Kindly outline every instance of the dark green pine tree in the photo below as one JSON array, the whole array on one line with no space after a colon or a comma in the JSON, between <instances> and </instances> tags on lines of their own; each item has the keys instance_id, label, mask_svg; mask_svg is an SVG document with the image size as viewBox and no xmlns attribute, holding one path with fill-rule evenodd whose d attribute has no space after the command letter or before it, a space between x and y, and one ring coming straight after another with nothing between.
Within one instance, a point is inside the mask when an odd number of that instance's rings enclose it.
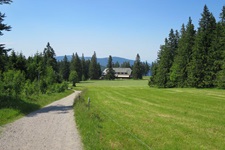
<instances>
[{"instance_id":1,"label":"dark green pine tree","mask_svg":"<svg viewBox=\"0 0 225 150\"><path fill-rule=\"evenodd\" d=\"M75 56L73 52L70 65L70 70L73 71L71 70L75 71Z\"/></svg>"},{"instance_id":2,"label":"dark green pine tree","mask_svg":"<svg viewBox=\"0 0 225 150\"><path fill-rule=\"evenodd\" d=\"M126 61L122 63L121 66L123 68L131 68L130 62L128 61Z\"/></svg>"},{"instance_id":3,"label":"dark green pine tree","mask_svg":"<svg viewBox=\"0 0 225 150\"><path fill-rule=\"evenodd\" d=\"M216 75L216 85L220 88L221 88L225 89L225 37L225 6L223 6L222 11L220 14L220 20L217 25L217 40L214 42L217 47L218 51L217 52L217 58L215 62L216 63L215 65L218 71Z\"/></svg>"},{"instance_id":4,"label":"dark green pine tree","mask_svg":"<svg viewBox=\"0 0 225 150\"><path fill-rule=\"evenodd\" d=\"M97 69L98 75L98 79L101 77L102 73L102 68L100 64L101 63L97 63Z\"/></svg>"},{"instance_id":5,"label":"dark green pine tree","mask_svg":"<svg viewBox=\"0 0 225 150\"><path fill-rule=\"evenodd\" d=\"M52 48L49 42L48 42L46 47L43 52L44 57L43 61L44 59L44 66L45 68L50 67L52 67L53 71L58 72L58 68L57 63L55 56L56 56L54 49Z\"/></svg>"},{"instance_id":6,"label":"dark green pine tree","mask_svg":"<svg viewBox=\"0 0 225 150\"><path fill-rule=\"evenodd\" d=\"M65 81L68 81L70 73L70 61L69 63L68 59L66 55L64 57L61 66L62 64L61 68L62 68L61 72L62 76Z\"/></svg>"},{"instance_id":7,"label":"dark green pine tree","mask_svg":"<svg viewBox=\"0 0 225 150\"><path fill-rule=\"evenodd\" d=\"M118 61L114 64L113 65L114 68L119 68L120 67L120 63Z\"/></svg>"},{"instance_id":8,"label":"dark green pine tree","mask_svg":"<svg viewBox=\"0 0 225 150\"><path fill-rule=\"evenodd\" d=\"M133 79L142 79L142 72L143 74L142 67L142 63L141 63L139 54L137 54L134 64L132 73Z\"/></svg>"},{"instance_id":9,"label":"dark green pine tree","mask_svg":"<svg viewBox=\"0 0 225 150\"><path fill-rule=\"evenodd\" d=\"M191 72L189 80L192 85L192 86L200 88L208 87L212 87L213 85L213 81L215 77L214 72L213 74L212 64L214 60L211 58L213 58L215 53L211 50L212 43L215 37L215 32L216 24L215 19L211 13L209 11L206 5L205 5L203 10L202 17L199 22L199 26L198 31L196 37L196 41L194 47L193 55L191 64L192 72Z\"/></svg>"},{"instance_id":10,"label":"dark green pine tree","mask_svg":"<svg viewBox=\"0 0 225 150\"><path fill-rule=\"evenodd\" d=\"M7 64L8 66L7 65L8 69L14 70L12 69L16 69L17 56L14 50L12 50L11 53L10 57L9 55L9 60Z\"/></svg>"},{"instance_id":11,"label":"dark green pine tree","mask_svg":"<svg viewBox=\"0 0 225 150\"><path fill-rule=\"evenodd\" d=\"M99 78L101 74L99 74L99 66L97 62L97 59L95 51L91 59L91 61L89 67L89 75L90 79L99 79Z\"/></svg>"},{"instance_id":12,"label":"dark green pine tree","mask_svg":"<svg viewBox=\"0 0 225 150\"><path fill-rule=\"evenodd\" d=\"M82 80L82 70L81 61L77 53L76 52L74 56L74 53L72 56L71 65L70 69L71 67L71 72L72 70L77 72L79 82L80 81Z\"/></svg>"},{"instance_id":13,"label":"dark green pine tree","mask_svg":"<svg viewBox=\"0 0 225 150\"><path fill-rule=\"evenodd\" d=\"M167 87L167 85L166 85L169 79L170 66L168 62L169 60L170 62L170 58L168 46L168 41L166 37L165 42L165 44L160 46L160 49L158 53L157 68L157 70L155 70L155 75L154 73L152 77L154 82L158 87Z\"/></svg>"},{"instance_id":14,"label":"dark green pine tree","mask_svg":"<svg viewBox=\"0 0 225 150\"><path fill-rule=\"evenodd\" d=\"M189 20L186 26L182 25L181 32L181 36L178 43L178 47L176 56L175 56L173 64L171 70L170 79L174 82L175 86L182 87L187 87L188 85L188 67L190 63L192 54L195 36L195 33L194 26L192 23L192 21L190 17Z\"/></svg>"},{"instance_id":15,"label":"dark green pine tree","mask_svg":"<svg viewBox=\"0 0 225 150\"><path fill-rule=\"evenodd\" d=\"M81 62L82 72L82 81L84 81L88 79L88 74L89 64L88 66L85 60L84 55L85 54L82 54Z\"/></svg>"},{"instance_id":16,"label":"dark green pine tree","mask_svg":"<svg viewBox=\"0 0 225 150\"><path fill-rule=\"evenodd\" d=\"M154 63L153 61L150 67L151 74L148 85L150 86L154 86L157 85L157 69L158 61L155 61Z\"/></svg>"},{"instance_id":17,"label":"dark green pine tree","mask_svg":"<svg viewBox=\"0 0 225 150\"><path fill-rule=\"evenodd\" d=\"M158 54L158 62L156 74L156 77L154 77L158 87L174 87L175 85L173 81L172 81L170 77L171 69L174 59L174 58L177 53L178 43L179 39L179 35L177 31L176 31L174 35L174 32L172 28L170 31L169 38L167 39L166 37L165 42L165 44L160 47L160 50Z\"/></svg>"},{"instance_id":18,"label":"dark green pine tree","mask_svg":"<svg viewBox=\"0 0 225 150\"><path fill-rule=\"evenodd\" d=\"M1 43L0 44L0 73L6 70L5 66L6 68L7 56L7 52L11 50L9 49L5 49L5 44ZM11 27L8 25L3 23L5 16L6 18L5 13L4 15L1 11L0 13L0 36L4 35L3 34L3 31L10 31ZM13 1L9 0L0 0L0 5L5 4L9 4Z\"/></svg>"},{"instance_id":19,"label":"dark green pine tree","mask_svg":"<svg viewBox=\"0 0 225 150\"><path fill-rule=\"evenodd\" d=\"M91 61L88 59L85 61L86 70L86 74L85 72L86 78L87 79L89 79L90 78L89 73L89 69Z\"/></svg>"},{"instance_id":20,"label":"dark green pine tree","mask_svg":"<svg viewBox=\"0 0 225 150\"><path fill-rule=\"evenodd\" d=\"M110 80L114 80L115 78L115 71L113 69L113 63L111 55L109 55L107 67L107 73L105 77L105 79Z\"/></svg>"},{"instance_id":21,"label":"dark green pine tree","mask_svg":"<svg viewBox=\"0 0 225 150\"><path fill-rule=\"evenodd\" d=\"M26 65L27 69L27 75L26 73L27 79L30 79L32 81L36 80L34 79L38 80L42 77L44 72L43 71L43 57L42 53L37 53L33 56L35 57L28 57L27 64L26 63L27 67Z\"/></svg>"},{"instance_id":22,"label":"dark green pine tree","mask_svg":"<svg viewBox=\"0 0 225 150\"><path fill-rule=\"evenodd\" d=\"M18 70L25 73L27 72L27 67L26 65L27 61L25 57L22 53L18 54L16 54L14 50L11 52L11 56L10 54L8 61L9 59L8 64L8 69Z\"/></svg>"},{"instance_id":23,"label":"dark green pine tree","mask_svg":"<svg viewBox=\"0 0 225 150\"><path fill-rule=\"evenodd\" d=\"M150 67L147 61L146 62L142 62L142 75L146 76L149 72L150 68Z\"/></svg>"},{"instance_id":24,"label":"dark green pine tree","mask_svg":"<svg viewBox=\"0 0 225 150\"><path fill-rule=\"evenodd\" d=\"M26 65L27 61L25 57L21 52L17 57L16 65L16 69L21 71L22 72L27 73L27 69Z\"/></svg>"}]
</instances>

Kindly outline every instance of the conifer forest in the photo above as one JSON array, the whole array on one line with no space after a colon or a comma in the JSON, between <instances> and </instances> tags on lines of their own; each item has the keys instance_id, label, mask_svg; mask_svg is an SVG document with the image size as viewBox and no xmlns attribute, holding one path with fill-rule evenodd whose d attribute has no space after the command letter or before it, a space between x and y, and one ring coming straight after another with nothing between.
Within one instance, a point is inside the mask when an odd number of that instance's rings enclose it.
<instances>
[{"instance_id":1,"label":"conifer forest","mask_svg":"<svg viewBox=\"0 0 225 150\"><path fill-rule=\"evenodd\" d=\"M160 46L160 50L158 52L158 56L156 61L152 63L151 69L152 73L149 83L150 86L155 86L164 88L179 87L213 88L216 87L225 89L225 6L223 6L222 10L219 16L220 20L216 21L215 17L209 10L205 4L203 11L199 20L199 26L196 30L190 17L186 25L182 24L180 31L175 30L171 29L168 38L165 38L165 43Z\"/></svg>"}]
</instances>

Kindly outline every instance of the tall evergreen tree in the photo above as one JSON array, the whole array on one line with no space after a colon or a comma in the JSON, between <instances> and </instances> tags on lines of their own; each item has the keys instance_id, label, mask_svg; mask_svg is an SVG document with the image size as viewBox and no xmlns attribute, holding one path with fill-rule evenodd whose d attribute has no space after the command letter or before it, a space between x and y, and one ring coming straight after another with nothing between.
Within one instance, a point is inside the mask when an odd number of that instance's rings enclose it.
<instances>
[{"instance_id":1,"label":"tall evergreen tree","mask_svg":"<svg viewBox=\"0 0 225 150\"><path fill-rule=\"evenodd\" d=\"M44 75L44 70L43 65L44 67L43 62L44 64L43 57L42 53L38 53L38 52L33 56L35 57L29 57L27 61L26 68L27 66L27 75L26 75L29 80L34 81L35 79L38 80Z\"/></svg>"},{"instance_id":2,"label":"tall evergreen tree","mask_svg":"<svg viewBox=\"0 0 225 150\"><path fill-rule=\"evenodd\" d=\"M76 52L74 56L74 54L72 55L71 66L71 72L72 70L77 72L79 82L80 81L82 80L82 70L81 61L77 53Z\"/></svg>"},{"instance_id":3,"label":"tall evergreen tree","mask_svg":"<svg viewBox=\"0 0 225 150\"><path fill-rule=\"evenodd\" d=\"M105 77L105 79L112 80L116 79L115 78L115 71L113 69L113 64L111 54L108 59L107 69L107 73Z\"/></svg>"},{"instance_id":4,"label":"tall evergreen tree","mask_svg":"<svg viewBox=\"0 0 225 150\"><path fill-rule=\"evenodd\" d=\"M217 39L214 43L217 47L218 51L217 54L216 65L218 69L218 71L216 75L216 85L220 88L224 88L225 90L225 37L225 6L223 6L222 11L220 14L220 20L217 25Z\"/></svg>"},{"instance_id":5,"label":"tall evergreen tree","mask_svg":"<svg viewBox=\"0 0 225 150\"><path fill-rule=\"evenodd\" d=\"M16 69L21 71L22 72L26 73L27 72L26 61L27 63L25 56L21 53L20 53L17 58L16 65Z\"/></svg>"},{"instance_id":6,"label":"tall evergreen tree","mask_svg":"<svg viewBox=\"0 0 225 150\"><path fill-rule=\"evenodd\" d=\"M160 46L160 49L158 53L158 59L157 63L158 63L156 72L155 77L153 77L155 82L158 87L167 87L166 85L169 79L170 66L168 62L170 61L168 46L168 41L166 37L165 42L165 44Z\"/></svg>"},{"instance_id":7,"label":"tall evergreen tree","mask_svg":"<svg viewBox=\"0 0 225 150\"><path fill-rule=\"evenodd\" d=\"M157 67L158 63L156 60L154 63L153 61L150 67L151 74L148 85L151 86L157 85Z\"/></svg>"},{"instance_id":8,"label":"tall evergreen tree","mask_svg":"<svg viewBox=\"0 0 225 150\"><path fill-rule=\"evenodd\" d=\"M142 64L140 60L140 56L141 55L137 54L134 64L133 68L132 75L134 79L142 79L142 72L143 74L142 68Z\"/></svg>"},{"instance_id":9,"label":"tall evergreen tree","mask_svg":"<svg viewBox=\"0 0 225 150\"><path fill-rule=\"evenodd\" d=\"M186 26L182 25L181 32L181 37L179 41L178 46L177 53L174 59L173 66L172 64L170 78L174 83L176 86L183 87L188 86L188 67L190 63L193 49L195 34L194 26L192 23L192 21L190 17L189 20Z\"/></svg>"},{"instance_id":10,"label":"tall evergreen tree","mask_svg":"<svg viewBox=\"0 0 225 150\"><path fill-rule=\"evenodd\" d=\"M82 73L82 80L84 81L88 79L88 74L89 64L88 66L85 60L84 55L83 53L82 55L81 61Z\"/></svg>"},{"instance_id":11,"label":"tall evergreen tree","mask_svg":"<svg viewBox=\"0 0 225 150\"><path fill-rule=\"evenodd\" d=\"M142 68L143 66L142 73L142 74L146 76L149 72L150 71L150 67L147 61L146 62L142 62Z\"/></svg>"},{"instance_id":12,"label":"tall evergreen tree","mask_svg":"<svg viewBox=\"0 0 225 150\"><path fill-rule=\"evenodd\" d=\"M7 60L7 52L11 50L9 49L5 49L5 44L1 43L0 44L0 74L3 70L4 72L6 68L5 68ZM10 31L11 27L8 25L4 23L3 22L6 16L1 11L0 13L0 36L4 35L3 34L3 31ZM9 0L0 0L0 5L5 4L9 4L13 1Z\"/></svg>"},{"instance_id":13,"label":"tall evergreen tree","mask_svg":"<svg viewBox=\"0 0 225 150\"><path fill-rule=\"evenodd\" d=\"M62 76L65 81L68 81L70 72L70 64L66 55L65 55L62 62Z\"/></svg>"},{"instance_id":14,"label":"tall evergreen tree","mask_svg":"<svg viewBox=\"0 0 225 150\"><path fill-rule=\"evenodd\" d=\"M11 56L10 54L9 59L8 68L11 69L16 69L17 55L13 49L11 52Z\"/></svg>"},{"instance_id":15,"label":"tall evergreen tree","mask_svg":"<svg viewBox=\"0 0 225 150\"><path fill-rule=\"evenodd\" d=\"M71 70L75 71L76 70L75 65L75 54L73 52L70 65L70 70L73 71Z\"/></svg>"},{"instance_id":16,"label":"tall evergreen tree","mask_svg":"<svg viewBox=\"0 0 225 150\"><path fill-rule=\"evenodd\" d=\"M211 48L212 44L212 42L215 36L215 32L214 31L216 27L215 25L216 25L215 19L211 13L209 11L206 5L205 4L204 9L202 14L202 18L200 19L198 31L196 36L196 40L194 48L192 63L191 62L192 66L191 79L192 86L197 87L203 88L204 87L212 87L215 76L212 69L212 61L214 61L210 58L214 57L214 53Z\"/></svg>"},{"instance_id":17,"label":"tall evergreen tree","mask_svg":"<svg viewBox=\"0 0 225 150\"><path fill-rule=\"evenodd\" d=\"M51 47L49 42L48 42L46 47L43 52L44 58L44 63L45 67L50 66L52 67L55 72L58 72L57 62L55 57L56 55L54 49Z\"/></svg>"},{"instance_id":18,"label":"tall evergreen tree","mask_svg":"<svg viewBox=\"0 0 225 150\"><path fill-rule=\"evenodd\" d=\"M89 73L90 79L99 79L100 76L99 71L99 66L97 62L97 59L95 51L94 54L92 56L89 68Z\"/></svg>"},{"instance_id":19,"label":"tall evergreen tree","mask_svg":"<svg viewBox=\"0 0 225 150\"><path fill-rule=\"evenodd\" d=\"M165 44L160 47L160 50L158 54L158 58L157 73L155 79L156 82L159 87L174 87L175 85L173 81L172 81L170 76L172 64L173 64L174 58L177 52L178 45L179 35L177 31L175 31L175 34L173 29L171 29L169 34L169 38L167 39L166 37L165 42Z\"/></svg>"},{"instance_id":20,"label":"tall evergreen tree","mask_svg":"<svg viewBox=\"0 0 225 150\"><path fill-rule=\"evenodd\" d=\"M85 61L86 70L86 74L85 72L86 78L87 79L89 79L90 78L89 73L89 69L91 61L88 59Z\"/></svg>"}]
</instances>

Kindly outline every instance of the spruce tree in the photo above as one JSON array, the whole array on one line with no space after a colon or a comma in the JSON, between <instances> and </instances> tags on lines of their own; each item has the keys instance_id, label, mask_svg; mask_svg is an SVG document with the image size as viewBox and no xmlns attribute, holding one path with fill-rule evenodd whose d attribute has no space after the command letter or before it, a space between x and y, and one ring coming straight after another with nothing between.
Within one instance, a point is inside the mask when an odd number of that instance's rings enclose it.
<instances>
[{"instance_id":1,"label":"spruce tree","mask_svg":"<svg viewBox=\"0 0 225 150\"><path fill-rule=\"evenodd\" d=\"M196 37L196 41L194 46L193 57L191 64L192 71L191 74L191 82L192 86L201 88L208 87L212 87L213 85L213 81L215 76L212 69L212 58L214 57L214 53L211 48L213 39L214 39L215 33L214 31L216 27L215 19L211 13L209 11L206 5L205 4L204 9L202 14L202 18L200 19L198 31Z\"/></svg>"},{"instance_id":2,"label":"spruce tree","mask_svg":"<svg viewBox=\"0 0 225 150\"><path fill-rule=\"evenodd\" d=\"M77 72L79 82L80 81L82 80L82 70L81 61L77 53L76 52L74 56L74 54L72 55L71 66L71 72L72 70Z\"/></svg>"},{"instance_id":3,"label":"spruce tree","mask_svg":"<svg viewBox=\"0 0 225 150\"><path fill-rule=\"evenodd\" d=\"M118 61L114 64L113 65L114 68L119 68L120 67L120 63Z\"/></svg>"},{"instance_id":4,"label":"spruce tree","mask_svg":"<svg viewBox=\"0 0 225 150\"><path fill-rule=\"evenodd\" d=\"M107 73L105 77L105 79L110 80L114 80L115 78L115 71L113 69L113 64L111 54L108 59L107 69Z\"/></svg>"},{"instance_id":5,"label":"spruce tree","mask_svg":"<svg viewBox=\"0 0 225 150\"><path fill-rule=\"evenodd\" d=\"M218 51L217 52L216 66L218 70L217 74L216 75L216 85L220 88L221 88L225 89L225 37L225 6L223 6L222 11L220 14L220 20L217 25L217 41L216 39L215 43L217 46Z\"/></svg>"},{"instance_id":6,"label":"spruce tree","mask_svg":"<svg viewBox=\"0 0 225 150\"><path fill-rule=\"evenodd\" d=\"M84 81L88 79L88 74L89 64L88 66L85 60L84 55L85 54L82 54L81 62L82 72L82 81Z\"/></svg>"},{"instance_id":7,"label":"spruce tree","mask_svg":"<svg viewBox=\"0 0 225 150\"><path fill-rule=\"evenodd\" d=\"M137 54L134 64L132 73L133 79L142 79L142 71L143 73L142 68L142 63L141 63L139 54Z\"/></svg>"},{"instance_id":8,"label":"spruce tree","mask_svg":"<svg viewBox=\"0 0 225 150\"><path fill-rule=\"evenodd\" d=\"M130 62L128 61L126 61L122 63L121 66L123 68L131 68Z\"/></svg>"},{"instance_id":9,"label":"spruce tree","mask_svg":"<svg viewBox=\"0 0 225 150\"><path fill-rule=\"evenodd\" d=\"M178 46L179 36L178 31L175 31L175 34L173 29L171 29L169 34L169 38L168 39L166 38L165 40L165 44L160 47L160 50L158 54L158 64L156 77L155 77L157 85L160 87L174 87L175 85L173 81L172 79L171 81L171 75L170 77L171 72L171 68L174 60L175 55L177 54L177 50Z\"/></svg>"},{"instance_id":10,"label":"spruce tree","mask_svg":"<svg viewBox=\"0 0 225 150\"><path fill-rule=\"evenodd\" d=\"M97 62L97 59L95 51L94 54L92 56L89 68L89 73L90 79L99 79L100 76L99 71L99 66Z\"/></svg>"},{"instance_id":11,"label":"spruce tree","mask_svg":"<svg viewBox=\"0 0 225 150\"><path fill-rule=\"evenodd\" d=\"M70 72L70 64L66 55L64 57L61 66L62 64L62 76L65 81L68 81Z\"/></svg>"},{"instance_id":12,"label":"spruce tree","mask_svg":"<svg viewBox=\"0 0 225 150\"><path fill-rule=\"evenodd\" d=\"M146 76L149 72L150 68L150 67L147 61L146 62L142 62L142 68L143 66L142 73L142 74Z\"/></svg>"},{"instance_id":13,"label":"spruce tree","mask_svg":"<svg viewBox=\"0 0 225 150\"><path fill-rule=\"evenodd\" d=\"M158 63L159 62L156 61L152 62L152 63L150 67L151 74L148 84L149 86L153 86L157 85L157 67Z\"/></svg>"},{"instance_id":14,"label":"spruce tree","mask_svg":"<svg viewBox=\"0 0 225 150\"><path fill-rule=\"evenodd\" d=\"M193 49L195 34L194 26L192 23L192 21L190 17L189 20L185 28L184 24L183 24L180 32L181 36L179 40L177 51L177 53L174 59L173 66L172 64L170 78L174 83L174 85L180 87L184 87L188 86L188 67L190 63Z\"/></svg>"},{"instance_id":15,"label":"spruce tree","mask_svg":"<svg viewBox=\"0 0 225 150\"><path fill-rule=\"evenodd\" d=\"M42 77L44 72L43 71L43 57L42 53L38 53L38 51L33 57L29 57L27 61L27 78L32 81L36 80L34 79L38 80Z\"/></svg>"},{"instance_id":16,"label":"spruce tree","mask_svg":"<svg viewBox=\"0 0 225 150\"><path fill-rule=\"evenodd\" d=\"M57 62L55 57L56 55L54 50L51 46L49 42L48 42L46 47L43 52L44 58L44 63L45 67L51 66L55 72L58 72Z\"/></svg>"},{"instance_id":17,"label":"spruce tree","mask_svg":"<svg viewBox=\"0 0 225 150\"><path fill-rule=\"evenodd\" d=\"M11 50L10 49L6 49L5 46L5 44L1 43L0 44L0 73L6 70L5 65L6 67L7 57L7 52ZM6 16L1 11L0 13L0 36L4 35L3 34L3 31L10 31L11 27L8 25L3 23L4 20ZM0 0L0 5L7 4L9 4L13 1L9 0Z\"/></svg>"},{"instance_id":18,"label":"spruce tree","mask_svg":"<svg viewBox=\"0 0 225 150\"><path fill-rule=\"evenodd\" d=\"M168 42L167 37L165 40L165 44L160 46L160 49L158 55L158 63L157 67L158 66L156 71L154 72L156 72L155 77L152 78L155 78L155 82L158 87L167 87L167 83L169 79L170 66L168 62L170 59L169 55Z\"/></svg>"}]
</instances>

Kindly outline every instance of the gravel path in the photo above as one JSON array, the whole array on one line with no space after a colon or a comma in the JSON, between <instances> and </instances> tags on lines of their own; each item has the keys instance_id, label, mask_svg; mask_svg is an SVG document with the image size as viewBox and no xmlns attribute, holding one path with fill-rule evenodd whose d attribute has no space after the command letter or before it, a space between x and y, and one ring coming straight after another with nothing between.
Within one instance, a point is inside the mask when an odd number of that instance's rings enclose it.
<instances>
[{"instance_id":1,"label":"gravel path","mask_svg":"<svg viewBox=\"0 0 225 150\"><path fill-rule=\"evenodd\" d=\"M24 117L18 120L13 123L7 125L1 129L0 138L0 149L3 150L78 150L82 149L82 145L76 126L74 119L74 112L72 107L74 98L81 92L77 91L72 94L58 101L56 101L47 106Z\"/></svg>"}]
</instances>

